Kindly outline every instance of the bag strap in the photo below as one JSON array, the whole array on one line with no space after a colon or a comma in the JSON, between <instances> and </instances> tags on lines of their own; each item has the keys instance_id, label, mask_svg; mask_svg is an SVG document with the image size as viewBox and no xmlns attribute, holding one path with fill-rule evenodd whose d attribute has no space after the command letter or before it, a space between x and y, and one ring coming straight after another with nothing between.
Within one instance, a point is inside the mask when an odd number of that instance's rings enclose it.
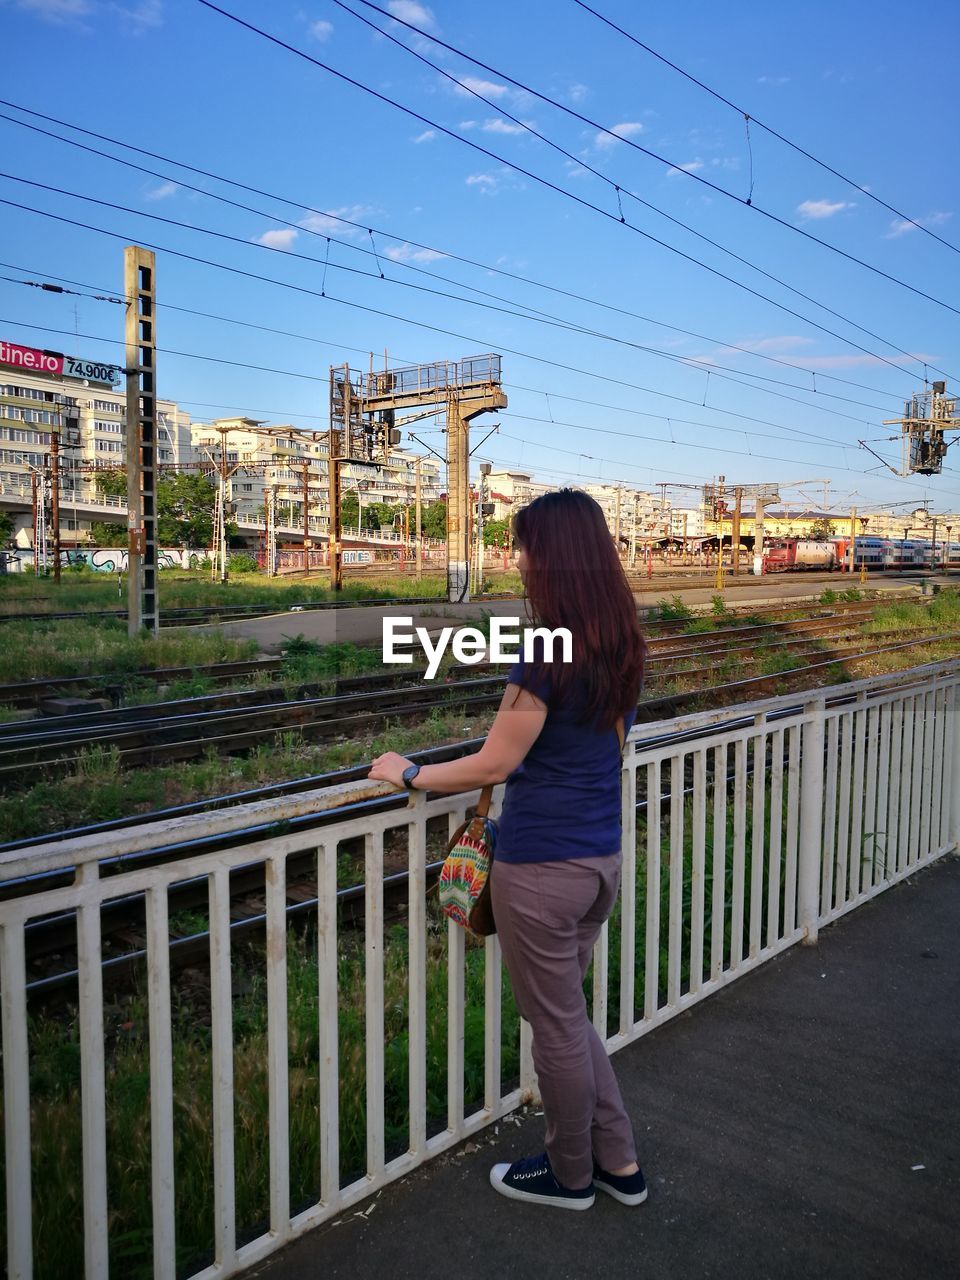
<instances>
[{"instance_id":1,"label":"bag strap","mask_svg":"<svg viewBox=\"0 0 960 1280\"><path fill-rule=\"evenodd\" d=\"M475 811L475 816L482 818L486 818L492 801L493 789L492 785L487 785L482 788L478 802Z\"/></svg>"}]
</instances>

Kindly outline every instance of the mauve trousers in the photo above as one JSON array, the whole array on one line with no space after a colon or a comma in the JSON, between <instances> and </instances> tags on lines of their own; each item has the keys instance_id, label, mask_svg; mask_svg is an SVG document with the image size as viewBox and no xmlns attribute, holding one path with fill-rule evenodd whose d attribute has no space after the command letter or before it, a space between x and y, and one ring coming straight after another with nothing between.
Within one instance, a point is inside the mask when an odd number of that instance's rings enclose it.
<instances>
[{"instance_id":1,"label":"mauve trousers","mask_svg":"<svg viewBox=\"0 0 960 1280\"><path fill-rule=\"evenodd\" d=\"M532 1046L546 1122L546 1147L556 1178L569 1189L581 1189L591 1183L593 1156L604 1170L621 1169L637 1159L632 1129L606 1049L589 1019L582 985L596 938L615 901L620 879L620 853L606 857L531 863L495 862L490 885L499 939L518 1008L533 1030Z\"/></svg>"}]
</instances>

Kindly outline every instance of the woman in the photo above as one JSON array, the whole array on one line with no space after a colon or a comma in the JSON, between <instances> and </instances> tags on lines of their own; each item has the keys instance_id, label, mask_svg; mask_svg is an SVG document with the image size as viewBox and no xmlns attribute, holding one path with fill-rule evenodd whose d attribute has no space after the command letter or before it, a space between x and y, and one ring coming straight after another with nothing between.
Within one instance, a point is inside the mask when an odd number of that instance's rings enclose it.
<instances>
[{"instance_id":1,"label":"woman","mask_svg":"<svg viewBox=\"0 0 960 1280\"><path fill-rule=\"evenodd\" d=\"M595 940L618 895L621 856L620 737L632 725L643 672L644 645L632 596L600 506L584 492L563 490L543 495L517 514L514 524L519 569L533 617L542 627L568 627L573 640L571 663L521 662L512 668L497 716L480 752L453 762L419 767L393 752L375 759L369 776L417 789L453 793L507 780L491 888L499 939L518 1007L533 1029L533 1053L546 1121L545 1154L492 1168L491 1184L512 1199L574 1209L590 1208L597 1187L626 1204L637 1205L647 1197L631 1128L605 1048L588 1017L582 986Z\"/></svg>"}]
</instances>

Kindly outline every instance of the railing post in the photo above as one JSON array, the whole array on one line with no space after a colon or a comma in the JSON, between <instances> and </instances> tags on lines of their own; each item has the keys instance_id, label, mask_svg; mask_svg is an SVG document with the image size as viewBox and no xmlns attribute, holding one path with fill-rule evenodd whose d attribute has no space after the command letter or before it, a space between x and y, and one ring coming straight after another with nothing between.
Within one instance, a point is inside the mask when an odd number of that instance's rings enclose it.
<instances>
[{"instance_id":1,"label":"railing post","mask_svg":"<svg viewBox=\"0 0 960 1280\"><path fill-rule=\"evenodd\" d=\"M537 1074L533 1065L532 1048L532 1031L530 1025L525 1019L521 1018L520 1025L520 1094L522 1103L535 1106L541 1104Z\"/></svg>"},{"instance_id":2,"label":"railing post","mask_svg":"<svg viewBox=\"0 0 960 1280\"><path fill-rule=\"evenodd\" d=\"M951 693L952 743L952 760L945 775L951 788L950 805L951 820L950 825L950 840L953 848L960 848L960 681L954 676Z\"/></svg>"},{"instance_id":3,"label":"railing post","mask_svg":"<svg viewBox=\"0 0 960 1280\"><path fill-rule=\"evenodd\" d=\"M822 852L824 747L825 743L824 699L819 698L804 704L805 721L802 732L800 802L800 823L798 861L798 925L804 929L803 945L814 945L818 936L820 869Z\"/></svg>"}]
</instances>

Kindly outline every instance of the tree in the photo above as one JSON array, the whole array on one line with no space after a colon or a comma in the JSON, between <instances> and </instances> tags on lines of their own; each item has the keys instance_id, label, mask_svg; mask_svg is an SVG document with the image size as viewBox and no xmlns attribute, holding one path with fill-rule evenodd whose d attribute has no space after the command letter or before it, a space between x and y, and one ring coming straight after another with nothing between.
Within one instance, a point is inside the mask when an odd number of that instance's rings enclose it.
<instances>
[{"instance_id":1,"label":"tree","mask_svg":"<svg viewBox=\"0 0 960 1280\"><path fill-rule=\"evenodd\" d=\"M96 488L102 495L127 498L127 477L125 472L119 469L99 470L96 476Z\"/></svg>"},{"instance_id":2,"label":"tree","mask_svg":"<svg viewBox=\"0 0 960 1280\"><path fill-rule=\"evenodd\" d=\"M510 522L508 518L498 520L487 520L484 524L484 545L508 548L510 544Z\"/></svg>"},{"instance_id":3,"label":"tree","mask_svg":"<svg viewBox=\"0 0 960 1280\"><path fill-rule=\"evenodd\" d=\"M422 526L424 536L434 539L445 539L447 530L447 517L446 505L442 500L431 503L422 510Z\"/></svg>"},{"instance_id":4,"label":"tree","mask_svg":"<svg viewBox=\"0 0 960 1280\"><path fill-rule=\"evenodd\" d=\"M93 545L100 548L115 547L122 547L127 545L128 535L126 527L121 523L93 522L91 526L91 540Z\"/></svg>"},{"instance_id":5,"label":"tree","mask_svg":"<svg viewBox=\"0 0 960 1280\"><path fill-rule=\"evenodd\" d=\"M157 539L160 544L166 546L200 547L209 545L212 540L217 491L215 484L205 476L182 473L163 475L157 484Z\"/></svg>"},{"instance_id":6,"label":"tree","mask_svg":"<svg viewBox=\"0 0 960 1280\"><path fill-rule=\"evenodd\" d=\"M12 537L14 529L14 520L12 515L7 512L0 512L0 544L7 542Z\"/></svg>"},{"instance_id":7,"label":"tree","mask_svg":"<svg viewBox=\"0 0 960 1280\"><path fill-rule=\"evenodd\" d=\"M358 498L356 492L347 492L341 494L341 528L346 532L357 529L358 513Z\"/></svg>"},{"instance_id":8,"label":"tree","mask_svg":"<svg viewBox=\"0 0 960 1280\"><path fill-rule=\"evenodd\" d=\"M810 524L808 536L811 540L818 541L825 541L833 537L834 532L833 527L833 521L825 517L821 517Z\"/></svg>"},{"instance_id":9,"label":"tree","mask_svg":"<svg viewBox=\"0 0 960 1280\"><path fill-rule=\"evenodd\" d=\"M381 527L391 527L396 513L395 508L386 503L376 501L369 504L364 510L364 523L367 528L378 531Z\"/></svg>"}]
</instances>

